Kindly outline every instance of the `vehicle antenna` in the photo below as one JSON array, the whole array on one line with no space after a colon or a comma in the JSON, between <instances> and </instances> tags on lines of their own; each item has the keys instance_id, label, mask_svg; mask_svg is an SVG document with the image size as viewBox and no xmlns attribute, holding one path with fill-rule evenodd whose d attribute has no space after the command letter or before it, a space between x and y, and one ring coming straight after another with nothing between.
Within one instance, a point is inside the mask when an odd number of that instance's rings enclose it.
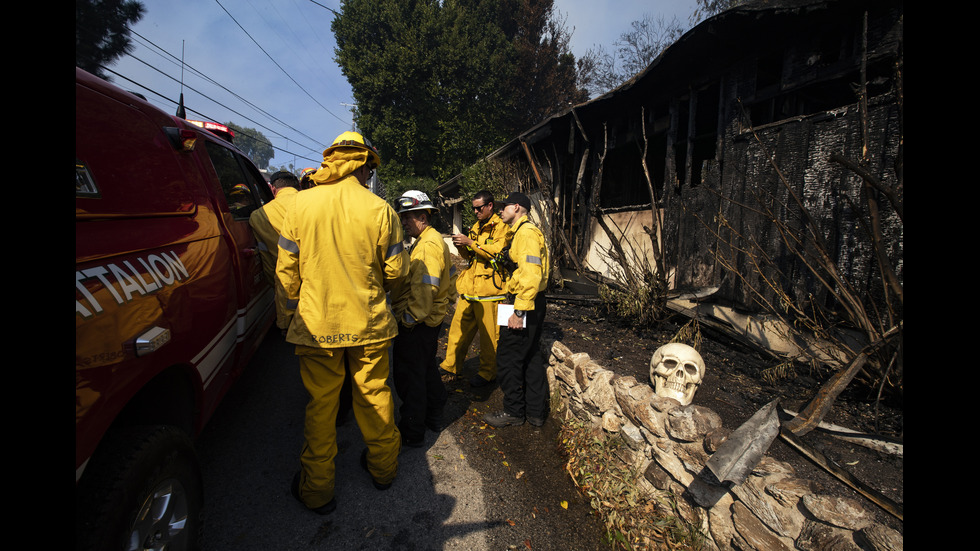
<instances>
[{"instance_id":1,"label":"vehicle antenna","mask_svg":"<svg viewBox=\"0 0 980 551\"><path fill-rule=\"evenodd\" d=\"M179 101L176 116L183 119L186 119L186 114L184 106L184 101L182 89L183 85L184 56L184 47L185 41L182 40L181 72Z\"/></svg>"}]
</instances>

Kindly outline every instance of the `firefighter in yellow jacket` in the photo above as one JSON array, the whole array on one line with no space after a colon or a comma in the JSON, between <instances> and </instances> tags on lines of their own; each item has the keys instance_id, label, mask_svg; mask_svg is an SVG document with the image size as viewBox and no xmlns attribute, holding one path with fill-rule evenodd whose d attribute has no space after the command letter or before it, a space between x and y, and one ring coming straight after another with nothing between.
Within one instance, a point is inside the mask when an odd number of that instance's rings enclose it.
<instances>
[{"instance_id":1,"label":"firefighter in yellow jacket","mask_svg":"<svg viewBox=\"0 0 980 551\"><path fill-rule=\"evenodd\" d=\"M285 340L296 345L302 380L311 397L307 407L300 472L293 479L292 494L314 512L326 514L334 510L335 457L337 452L335 421L346 361L354 382L353 413L368 448L362 453L361 464L370 474L377 489L387 489L397 474L400 434L394 422L394 402L387 380L389 372L388 346L398 327L387 305L385 294L407 277L409 265L399 218L392 207L364 187L381 160L376 149L357 132L343 132L325 152L320 169L312 176L316 186L304 191L302 200L296 201L286 216L280 240L277 273L286 292L288 312L292 315Z\"/></svg>"},{"instance_id":2,"label":"firefighter in yellow jacket","mask_svg":"<svg viewBox=\"0 0 980 551\"><path fill-rule=\"evenodd\" d=\"M249 220L249 224L255 234L263 271L275 290L277 321L277 327L284 332L288 326L288 317L285 311L285 294L281 284L276 276L276 269L278 254L278 243L285 214L290 206L295 200L300 188L300 182L294 174L286 171L278 171L270 179L275 199L251 213Z\"/></svg>"},{"instance_id":3,"label":"firefighter in yellow jacket","mask_svg":"<svg viewBox=\"0 0 980 551\"><path fill-rule=\"evenodd\" d=\"M545 292L549 278L550 261L546 242L541 230L529 221L530 201L526 195L515 191L505 199L500 218L514 229L513 238L506 256L510 260L512 270L507 281L507 292L513 303L513 312L508 319L507 326L502 328L498 348L498 375L503 396L503 411L485 415L483 420L496 427L524 424L525 420L535 426L542 426L547 418L549 397L546 369L540 346L546 307Z\"/></svg>"},{"instance_id":4,"label":"firefighter in yellow jacket","mask_svg":"<svg viewBox=\"0 0 980 551\"><path fill-rule=\"evenodd\" d=\"M436 357L439 333L446 314L453 287L450 252L440 233L431 226L431 218L437 210L424 192L412 190L405 193L397 201L397 208L405 234L415 240L411 248L409 278L391 292L392 309L400 328L393 344L393 376L396 389L402 401L399 427L404 445L422 447L426 428L438 433L442 429L442 412L447 399L447 392L438 372Z\"/></svg>"},{"instance_id":5,"label":"firefighter in yellow jacket","mask_svg":"<svg viewBox=\"0 0 980 551\"><path fill-rule=\"evenodd\" d=\"M493 257L506 246L510 235L509 228L494 211L493 195L485 189L476 194L472 202L472 207L477 220L467 235L457 234L453 236L453 242L463 259L469 262L468 267L459 274L456 286L459 297L448 335L446 357L441 366L448 373L458 374L474 336L480 334L480 371L470 379L470 384L475 387L485 386L496 379L496 353L499 330L497 323L497 306L505 297L503 276L494 269Z\"/></svg>"}]
</instances>

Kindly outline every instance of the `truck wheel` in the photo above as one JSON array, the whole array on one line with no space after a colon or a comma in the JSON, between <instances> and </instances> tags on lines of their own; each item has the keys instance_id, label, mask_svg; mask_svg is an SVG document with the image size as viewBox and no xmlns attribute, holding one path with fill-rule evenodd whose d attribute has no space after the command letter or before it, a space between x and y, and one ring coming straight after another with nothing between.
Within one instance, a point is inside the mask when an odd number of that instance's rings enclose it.
<instances>
[{"instance_id":1,"label":"truck wheel","mask_svg":"<svg viewBox=\"0 0 980 551\"><path fill-rule=\"evenodd\" d=\"M141 549L194 550L198 547L202 522L203 490L198 460L189 437L181 430L168 426L122 428L107 436L90 462L76 490L76 540L79 549L130 550Z\"/></svg>"}]
</instances>

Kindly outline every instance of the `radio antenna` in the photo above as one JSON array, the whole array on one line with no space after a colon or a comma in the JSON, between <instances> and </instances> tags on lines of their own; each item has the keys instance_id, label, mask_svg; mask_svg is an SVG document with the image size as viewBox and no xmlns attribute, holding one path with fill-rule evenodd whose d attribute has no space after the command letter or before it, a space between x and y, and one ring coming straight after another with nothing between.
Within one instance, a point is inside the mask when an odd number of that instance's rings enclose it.
<instances>
[{"instance_id":1,"label":"radio antenna","mask_svg":"<svg viewBox=\"0 0 980 551\"><path fill-rule=\"evenodd\" d=\"M185 41L182 40L181 70L180 87L180 91L178 107L177 111L176 116L182 119L186 119L186 114L184 105L183 90L182 92L183 84L184 62L184 49Z\"/></svg>"}]
</instances>

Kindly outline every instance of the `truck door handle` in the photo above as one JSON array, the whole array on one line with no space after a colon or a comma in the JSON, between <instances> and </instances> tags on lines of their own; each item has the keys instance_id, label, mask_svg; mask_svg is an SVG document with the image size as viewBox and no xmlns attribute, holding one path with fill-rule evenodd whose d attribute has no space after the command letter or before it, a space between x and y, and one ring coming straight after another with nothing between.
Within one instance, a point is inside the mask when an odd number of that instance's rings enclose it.
<instances>
[{"instance_id":1,"label":"truck door handle","mask_svg":"<svg viewBox=\"0 0 980 551\"><path fill-rule=\"evenodd\" d=\"M169 329L165 329L158 326L157 325L139 336L135 340L136 356L144 356L153 352L169 342L171 338L171 334Z\"/></svg>"}]
</instances>

